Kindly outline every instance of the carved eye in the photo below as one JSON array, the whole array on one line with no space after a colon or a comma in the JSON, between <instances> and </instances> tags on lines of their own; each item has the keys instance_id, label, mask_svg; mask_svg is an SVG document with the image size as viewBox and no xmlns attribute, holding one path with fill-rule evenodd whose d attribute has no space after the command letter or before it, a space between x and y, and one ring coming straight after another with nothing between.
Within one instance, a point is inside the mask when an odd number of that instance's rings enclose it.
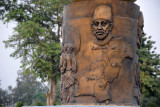
<instances>
[{"instance_id":1,"label":"carved eye","mask_svg":"<svg viewBox=\"0 0 160 107\"><path fill-rule=\"evenodd\" d=\"M101 24L102 26L106 26L107 25L107 21L102 21Z\"/></svg>"},{"instance_id":2,"label":"carved eye","mask_svg":"<svg viewBox=\"0 0 160 107\"><path fill-rule=\"evenodd\" d=\"M98 21L94 21L93 23L96 27L97 25L98 27L99 23Z\"/></svg>"}]
</instances>

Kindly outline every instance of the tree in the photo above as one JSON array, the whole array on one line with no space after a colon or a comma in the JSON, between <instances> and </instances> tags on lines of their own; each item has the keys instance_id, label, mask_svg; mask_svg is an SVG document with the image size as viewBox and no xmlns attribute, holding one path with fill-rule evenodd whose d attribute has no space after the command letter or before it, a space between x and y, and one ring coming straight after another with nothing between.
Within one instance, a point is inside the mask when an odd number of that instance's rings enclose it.
<instances>
[{"instance_id":1,"label":"tree","mask_svg":"<svg viewBox=\"0 0 160 107\"><path fill-rule=\"evenodd\" d=\"M38 92L34 94L32 99L34 99L32 103L33 106L45 106L46 104L46 94L45 96L46 92Z\"/></svg>"},{"instance_id":2,"label":"tree","mask_svg":"<svg viewBox=\"0 0 160 107\"><path fill-rule=\"evenodd\" d=\"M147 35L143 35L142 40L141 49L139 50L140 56L139 60L140 64L141 74L141 82L142 89L141 87L142 95L142 101L141 103L142 107L156 107L160 106L160 103L158 103L160 99L160 55L155 53L156 48L155 48L152 46L156 43L155 42L151 40L151 36L147 37L145 36Z\"/></svg>"},{"instance_id":3,"label":"tree","mask_svg":"<svg viewBox=\"0 0 160 107\"><path fill-rule=\"evenodd\" d=\"M12 93L14 97L14 103L17 103L19 101L23 102L26 105L31 105L34 100L39 99L40 101L40 99L35 97L35 95L39 93L43 93L47 92L48 89L44 86L43 86L41 82L37 81L37 78L34 77L33 74L26 74L18 73L18 76L16 82L17 80L17 85L12 91ZM43 104L45 101L46 100L42 100Z\"/></svg>"},{"instance_id":4,"label":"tree","mask_svg":"<svg viewBox=\"0 0 160 107\"><path fill-rule=\"evenodd\" d=\"M6 105L10 105L11 104L13 100L12 99L12 93L9 92L9 90L3 90L1 87L0 89L0 104Z\"/></svg>"},{"instance_id":5,"label":"tree","mask_svg":"<svg viewBox=\"0 0 160 107\"><path fill-rule=\"evenodd\" d=\"M24 103L26 105L30 105L35 103L33 102L40 101L42 105L43 103L45 106L46 102L45 93L46 93L48 89L49 88L40 82L36 80L38 79L32 75L34 74L26 74L18 73L17 84L18 85L14 88L13 89L10 85L8 88L8 90L4 90L0 88L0 104L7 105L15 104L16 103L20 101Z\"/></svg>"},{"instance_id":6,"label":"tree","mask_svg":"<svg viewBox=\"0 0 160 107\"><path fill-rule=\"evenodd\" d=\"M6 97L7 93L7 92L0 88L0 104L6 104L7 100L6 102L7 96Z\"/></svg>"},{"instance_id":7,"label":"tree","mask_svg":"<svg viewBox=\"0 0 160 107\"><path fill-rule=\"evenodd\" d=\"M50 105L54 105L55 93L56 81L60 74L59 71L58 67L60 50L61 47L59 42L60 42L61 33L62 17L62 13L64 5L69 3L69 0L1 0L0 3L0 19L5 22L8 22L13 21L17 22L17 26L13 29L15 33L6 41L4 41L6 47L10 47L15 49L15 50L11 55L12 57L21 59L22 67L21 65L22 71L29 71L29 73L33 73L35 76L39 77L43 80L50 80L51 85L49 93L47 94L49 99L52 100Z\"/></svg>"}]
</instances>

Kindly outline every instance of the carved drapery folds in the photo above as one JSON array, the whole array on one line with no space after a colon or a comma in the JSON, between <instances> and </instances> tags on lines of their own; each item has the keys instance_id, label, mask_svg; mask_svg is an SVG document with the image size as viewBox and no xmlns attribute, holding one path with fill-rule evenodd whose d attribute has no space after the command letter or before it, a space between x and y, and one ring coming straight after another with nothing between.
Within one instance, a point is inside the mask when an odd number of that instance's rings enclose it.
<instances>
[{"instance_id":1,"label":"carved drapery folds","mask_svg":"<svg viewBox=\"0 0 160 107\"><path fill-rule=\"evenodd\" d=\"M68 43L69 44L65 44L62 48L62 55L60 57L60 62L61 78L61 98L63 102L61 103L69 103L67 102L72 101L74 100L73 97L75 95L73 95L75 79L74 74L76 73L77 69L77 64L75 54L75 50L72 44Z\"/></svg>"},{"instance_id":2,"label":"carved drapery folds","mask_svg":"<svg viewBox=\"0 0 160 107\"><path fill-rule=\"evenodd\" d=\"M111 104L120 105L139 105L140 91L140 79L138 59L137 49L140 48L140 43L143 32L143 16L136 4L127 1L115 0L85 0L87 1L76 2L69 5L65 7L64 11L63 28L63 42L62 53L60 59L61 81L61 104L84 104L107 105Z\"/></svg>"},{"instance_id":3,"label":"carved drapery folds","mask_svg":"<svg viewBox=\"0 0 160 107\"><path fill-rule=\"evenodd\" d=\"M64 27L63 38L63 44L61 52L60 61L59 68L60 66L61 76L61 103L65 103L65 104L70 102L74 102L74 95L75 83L76 79L75 76L74 76L77 71L77 66L76 53L79 51L80 47L80 38L77 30L74 28L70 26L66 26L68 27Z\"/></svg>"},{"instance_id":4,"label":"carved drapery folds","mask_svg":"<svg viewBox=\"0 0 160 107\"><path fill-rule=\"evenodd\" d=\"M124 69L122 68L125 66L124 63L125 59L130 60L134 59L133 58L133 51L132 46L127 43L121 38L114 38L108 43L106 49L105 47L104 52L101 59L90 65L90 71L84 75L84 76L79 79L79 88L77 93L76 96L80 96L87 95L95 96L97 100L101 103L104 102L108 104L112 99L112 94L110 90L110 85L113 84L116 79L119 78L119 72ZM87 87L89 87L91 90L88 90L80 91L86 88ZM100 48L96 49L99 50L103 50ZM97 51L95 50L94 50L92 51ZM92 89L94 91L91 91Z\"/></svg>"}]
</instances>

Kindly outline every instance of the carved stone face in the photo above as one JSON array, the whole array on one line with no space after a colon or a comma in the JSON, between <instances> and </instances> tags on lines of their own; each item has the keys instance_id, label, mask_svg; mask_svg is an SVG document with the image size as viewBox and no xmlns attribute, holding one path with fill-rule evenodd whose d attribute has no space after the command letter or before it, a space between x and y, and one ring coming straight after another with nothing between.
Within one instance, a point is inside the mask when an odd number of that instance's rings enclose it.
<instances>
[{"instance_id":1,"label":"carved stone face","mask_svg":"<svg viewBox=\"0 0 160 107\"><path fill-rule=\"evenodd\" d=\"M107 37L111 31L113 26L112 21L112 13L111 9L112 11L111 7L105 5L101 5L97 7L96 7L93 18L93 21L91 23L91 28L93 32L94 35L98 41L102 41L107 38Z\"/></svg>"},{"instance_id":2,"label":"carved stone face","mask_svg":"<svg viewBox=\"0 0 160 107\"><path fill-rule=\"evenodd\" d=\"M112 23L109 21L105 19L97 19L93 21L91 25L91 26L93 33L98 40L105 40L103 39L107 38L108 35L112 29Z\"/></svg>"}]
</instances>

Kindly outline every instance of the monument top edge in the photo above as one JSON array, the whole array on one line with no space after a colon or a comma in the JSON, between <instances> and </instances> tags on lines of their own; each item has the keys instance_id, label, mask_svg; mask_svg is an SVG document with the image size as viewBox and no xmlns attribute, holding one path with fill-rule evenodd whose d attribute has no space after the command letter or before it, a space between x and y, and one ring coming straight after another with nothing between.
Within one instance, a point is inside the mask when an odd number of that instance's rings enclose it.
<instances>
[{"instance_id":1,"label":"monument top edge","mask_svg":"<svg viewBox=\"0 0 160 107\"><path fill-rule=\"evenodd\" d=\"M94 2L97 3L101 3L99 4L104 3L114 3L121 2L125 3L129 2L139 7L135 2L137 0L76 0L78 1L75 0L71 1L73 0L69 0L72 2L67 5L63 7L66 8L67 8L71 6L76 5L76 6L79 5L84 5L86 3Z\"/></svg>"}]
</instances>

